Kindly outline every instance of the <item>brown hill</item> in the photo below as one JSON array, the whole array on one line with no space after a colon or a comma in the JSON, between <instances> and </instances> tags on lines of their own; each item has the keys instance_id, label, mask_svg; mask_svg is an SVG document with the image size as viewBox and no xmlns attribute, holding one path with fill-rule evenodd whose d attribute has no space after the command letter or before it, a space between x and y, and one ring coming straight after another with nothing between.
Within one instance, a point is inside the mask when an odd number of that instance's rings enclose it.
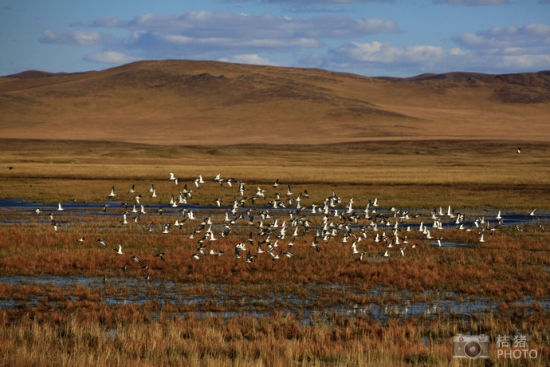
<instances>
[{"instance_id":1,"label":"brown hill","mask_svg":"<svg viewBox=\"0 0 550 367\"><path fill-rule=\"evenodd\" d=\"M59 74L31 71L0 78L0 138L106 140L163 144L233 144L240 143L307 144L382 139L489 139L550 140L550 72L498 75L469 73L426 74L410 78L371 78L322 70L260 66L215 62L185 61L148 61L134 63L102 71L68 74Z\"/></svg>"}]
</instances>

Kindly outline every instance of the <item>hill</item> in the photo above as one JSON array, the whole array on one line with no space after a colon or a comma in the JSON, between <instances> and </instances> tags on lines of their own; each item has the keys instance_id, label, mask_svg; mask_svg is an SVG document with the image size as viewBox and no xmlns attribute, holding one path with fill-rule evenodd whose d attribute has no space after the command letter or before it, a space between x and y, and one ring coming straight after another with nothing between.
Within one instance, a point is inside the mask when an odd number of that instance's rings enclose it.
<instances>
[{"instance_id":1,"label":"hill","mask_svg":"<svg viewBox=\"0 0 550 367\"><path fill-rule=\"evenodd\" d=\"M322 70L250 65L217 62L168 60L138 62L105 70L79 73L53 73L30 71L0 78L0 138L92 140L134 142L173 145L223 145L248 143L275 144L319 144L362 140L477 139L505 139L550 141L550 72L497 75L470 73L425 74L409 78L374 78Z\"/></svg>"}]
</instances>

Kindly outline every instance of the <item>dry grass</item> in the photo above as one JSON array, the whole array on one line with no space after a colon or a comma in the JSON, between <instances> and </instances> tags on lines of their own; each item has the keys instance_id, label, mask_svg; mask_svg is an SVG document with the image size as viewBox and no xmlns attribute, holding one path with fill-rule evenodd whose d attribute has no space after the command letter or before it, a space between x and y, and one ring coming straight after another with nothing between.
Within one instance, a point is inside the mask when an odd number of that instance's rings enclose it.
<instances>
[{"instance_id":1,"label":"dry grass","mask_svg":"<svg viewBox=\"0 0 550 367\"><path fill-rule=\"evenodd\" d=\"M472 75L459 78L449 77L401 80L387 80L319 70L254 66L223 63L167 60L135 63L99 72L30 78L0 77L0 133L1 137L123 141L160 144L211 144L222 145L242 143L282 144L313 144L351 141L397 139L508 139L548 141L550 137L548 126L548 94L546 74L522 74L515 77L481 77Z\"/></svg>"},{"instance_id":2,"label":"dry grass","mask_svg":"<svg viewBox=\"0 0 550 367\"><path fill-rule=\"evenodd\" d=\"M145 227L132 224L123 229L118 216L95 225L86 224L63 228L55 233L50 225L0 225L0 270L2 274L38 276L45 275L125 276L143 278L148 277L194 283L253 284L308 284L312 283L333 284L348 284L370 289L385 287L415 292L444 290L471 297L488 297L499 300L520 300L524 297L543 298L550 293L550 275L547 270L550 265L550 253L547 248L549 236L538 228L531 228L527 233L513 229L499 230L495 235L487 235L487 243L478 244L478 233L455 230L432 231L433 237L445 236L446 240L472 244L473 248L455 249L442 249L429 245L419 233L408 232L409 242L405 257L401 257L395 248L388 260L380 256L386 249L385 245L375 243L373 234L357 246L372 259L361 262L353 255L349 244L342 244L339 237L327 244L321 243L319 253L310 246L314 234L297 237L291 251L295 256L289 259L282 255L280 260L274 262L268 254L257 254L255 245L249 247L256 260L250 264L245 263L244 258L234 259L234 246L248 236L248 229L204 245L206 254L212 249L225 252L223 256L203 256L199 262L191 256L197 252L197 239L188 239L194 226L186 225L182 230L174 229L168 234L161 234L158 229L150 233ZM150 216L146 222L168 223L173 221L157 216ZM279 251L286 251L288 239L279 241ZM117 256L114 252L120 243L123 247L125 255ZM103 238L109 247L104 247L97 243L96 238ZM165 262L154 255L161 252L166 252ZM138 265L130 258L135 254L142 261ZM76 241L81 235L87 239L83 244ZM63 216L57 216L56 220L63 221ZM417 249L409 248L416 243Z\"/></svg>"},{"instance_id":3,"label":"dry grass","mask_svg":"<svg viewBox=\"0 0 550 367\"><path fill-rule=\"evenodd\" d=\"M0 319L3 323L0 333L0 364L8 366L85 366L90 365L99 366L118 365L122 366L177 365L200 366L385 366L407 365L438 366L444 364L452 366L462 365L461 361L452 358L451 337L467 330L488 334L493 341L497 335L516 335L516 324L505 319L487 317L469 322L452 320L422 323L412 320L400 322L392 321L384 326L364 319L333 316L326 320L314 319L311 325L303 325L297 318L277 314L260 320L250 317L232 318L225 321L218 318L186 319L161 316L157 321L142 316L139 307L123 306L117 309L105 309L98 312L79 311L68 316L61 313L36 313L25 315L19 323L11 324L7 311L0 311ZM544 336L539 330L543 325L543 320L531 319L521 323L522 331L529 335L529 347L538 350L539 357L528 365L545 366L550 351ZM523 361L499 360L499 365L506 366L522 365ZM468 365L485 365L485 361L479 360ZM495 358L496 352L491 344L491 355Z\"/></svg>"},{"instance_id":4,"label":"dry grass","mask_svg":"<svg viewBox=\"0 0 550 367\"><path fill-rule=\"evenodd\" d=\"M214 147L159 146L98 142L3 140L0 149L0 197L52 202L59 201L103 201L113 183L122 195L134 183L141 193L153 182L159 189L159 202L168 202L170 195L179 192L185 182L192 189L191 180L201 174L209 180L217 174L243 180L251 192L259 185L274 193L270 185L276 178L298 190L306 189L313 194L312 201L319 200L335 190L346 200L353 196L358 206L377 196L387 205L422 207L431 207L450 204L456 207L473 207L516 208L524 210L535 207L541 209L550 207L550 198L546 194L550 184L550 146L542 143L522 144L523 152L518 156L515 143L478 141L464 142L439 141L433 142L387 142L302 146L236 146ZM213 182L201 189L200 203L210 203L220 195L233 196L232 190L220 190ZM178 188L167 181L168 172L174 172L182 181ZM121 195L118 200L132 199Z\"/></svg>"},{"instance_id":5,"label":"dry grass","mask_svg":"<svg viewBox=\"0 0 550 367\"><path fill-rule=\"evenodd\" d=\"M239 232L206 246L226 251L223 257L191 258L198 244L188 238L192 225L163 236L132 223L124 230L118 217L80 216L81 223L62 226L56 234L49 224L37 224L40 217L23 211L17 218L30 221L23 225L0 225L0 272L4 275L79 275L173 280L191 285L186 292L215 297L209 283L228 285L234 294L245 297L291 294L310 301L309 310L338 305L399 303L393 293L382 297L365 294L378 286L396 292L409 289L414 300L431 301L434 293L454 290L460 297L485 297L502 302L498 313L462 320L452 315L431 319L393 319L382 323L360 316L317 315L307 325L301 317L278 314L261 318L174 318L174 314L198 311L275 311L280 307L291 307L283 301L247 303L239 300L171 305L152 301L142 305L105 305L104 295L133 295L139 290L108 285L100 288L1 284L0 299L24 302L24 306L0 311L0 364L13 366L44 365L96 365L285 366L289 365L326 366L461 365L451 357L450 337L458 333L487 333L493 342L499 334L515 335L518 328L530 336L529 346L540 351L534 366L544 366L550 354L545 329L549 311L537 304L526 308L512 305L523 298L547 299L550 289L548 234L536 226L501 229L475 248L445 249L431 247L416 234L409 235L410 244L417 243L417 250L379 262L381 247L370 238L359 245L376 260L362 263L352 257L350 246L340 244L338 239L316 251L311 248L312 234L299 238L292 250L294 258L275 261L259 255L251 265L234 258L234 246L248 234ZM151 183L157 187L159 198L144 197L144 203L166 202L201 172L209 181L215 174L244 180L252 196L258 184L267 189L267 197L285 191L288 182L296 193L308 189L311 196L303 205L318 202L335 190L345 202L353 196L358 208L377 196L382 206L479 208L548 209L550 181L549 145L542 143L522 144L523 152L517 156L515 142L389 142L312 146L238 146L212 147L158 146L116 143L3 140L0 149L0 197L40 201L103 201L114 183L120 201L133 202L127 191L132 184L145 196ZM237 190L209 182L195 192L194 204L212 204L215 197L223 197L229 205ZM432 231L435 238L442 234L449 240L477 244L477 234L450 230ZM346 284L355 290L308 291L306 284ZM140 290L153 300L163 289L150 286ZM147 214L146 222L164 223L173 222L157 214ZM167 180L170 170L183 179L179 187ZM113 250L120 242L126 255L116 256ZM282 189L270 187L275 178L281 179ZM64 211L56 220L70 219L71 211ZM106 249L95 241L102 236L109 245ZM503 365L520 365L524 362L497 361ZM130 258L136 254L143 263L137 266ZM84 244L76 244L80 235L88 238ZM13 214L0 211L0 221ZM165 251L165 262L154 255Z\"/></svg>"}]
</instances>

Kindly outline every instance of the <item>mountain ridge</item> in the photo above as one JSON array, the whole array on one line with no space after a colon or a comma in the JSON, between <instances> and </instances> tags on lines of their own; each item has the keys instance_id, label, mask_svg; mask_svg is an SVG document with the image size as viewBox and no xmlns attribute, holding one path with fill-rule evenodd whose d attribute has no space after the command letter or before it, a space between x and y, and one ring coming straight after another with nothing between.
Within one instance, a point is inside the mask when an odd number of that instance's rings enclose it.
<instances>
[{"instance_id":1,"label":"mountain ridge","mask_svg":"<svg viewBox=\"0 0 550 367\"><path fill-rule=\"evenodd\" d=\"M161 144L240 144L253 143L276 144L308 144L387 139L500 139L512 136L526 140L550 140L550 133L546 121L550 99L550 71L512 74L489 74L462 72L438 74L423 74L407 78L371 77L325 70L239 64L210 61L163 60L136 62L104 70L74 73L52 73L36 70L0 77L0 138L94 139ZM533 131L525 130L525 117L531 118Z\"/></svg>"}]
</instances>

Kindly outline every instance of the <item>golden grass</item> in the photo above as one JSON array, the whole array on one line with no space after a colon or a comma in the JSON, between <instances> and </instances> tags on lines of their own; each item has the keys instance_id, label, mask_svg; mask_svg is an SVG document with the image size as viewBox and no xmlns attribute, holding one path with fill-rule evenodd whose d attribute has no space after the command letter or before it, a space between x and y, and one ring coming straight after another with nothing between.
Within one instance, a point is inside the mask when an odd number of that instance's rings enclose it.
<instances>
[{"instance_id":1,"label":"golden grass","mask_svg":"<svg viewBox=\"0 0 550 367\"><path fill-rule=\"evenodd\" d=\"M144 318L139 307L123 306L115 309L106 308L97 312L78 311L69 315L58 313L33 313L24 316L19 323L10 323L7 311L0 311L0 319L3 323L0 333L0 363L7 366L27 366L31 365L50 366L105 366L112 365L129 366L176 365L199 366L392 366L402 365L437 366L443 365L460 366L464 362L452 358L452 336L469 329L488 334L493 342L498 335L516 335L515 323L505 319L488 317L470 321L451 320L420 323L415 320L391 321L385 326L364 319L333 316L326 320L313 318L311 325L303 325L297 318L278 314L258 320L252 317L231 318L225 321L218 318L173 318L162 314L158 320ZM538 358L528 363L534 366L545 366L550 351L540 330L544 322L533 318L521 323L522 331L529 335L528 347L538 350ZM499 360L499 366L521 366L525 361ZM486 365L484 360L470 361L468 365ZM490 352L495 361L496 352L492 343Z\"/></svg>"},{"instance_id":2,"label":"golden grass","mask_svg":"<svg viewBox=\"0 0 550 367\"><path fill-rule=\"evenodd\" d=\"M193 189L191 181L201 173L210 182L199 191L201 203L212 203L217 196L224 195L229 199L237 189L220 189L210 180L217 174L243 180L251 193L259 185L274 193L271 184L278 177L283 184L290 184L297 190L307 189L313 195L311 202L324 198L334 190L346 200L353 196L358 205L365 205L368 200L378 196L386 205L428 207L450 204L457 207L530 208L550 208L550 199L544 194L550 186L550 146L542 143L523 143L521 155L516 153L517 144L510 142L464 141L410 142L380 142L326 145L296 146L218 146L200 147L178 146L160 146L101 142L3 140L0 149L0 197L52 202L60 200L103 201L114 183L121 195L118 200L132 199L123 195L133 183L143 192L152 182L159 187L159 202L168 202L171 194L177 194L186 182ZM177 187L167 180L169 171L181 178L181 186Z\"/></svg>"},{"instance_id":3,"label":"golden grass","mask_svg":"<svg viewBox=\"0 0 550 367\"><path fill-rule=\"evenodd\" d=\"M135 63L99 72L21 79L14 77L0 77L1 109L0 136L14 138L108 140L161 144L214 144L218 145L257 143L313 144L351 141L397 139L510 139L548 141L550 137L548 126L548 91L545 87L545 77L532 74L525 78L487 78L475 81L446 79L393 81L319 70L238 65L226 63L167 60ZM523 101L521 97L532 94L543 98ZM517 99L510 101L501 99L501 91Z\"/></svg>"}]
</instances>

